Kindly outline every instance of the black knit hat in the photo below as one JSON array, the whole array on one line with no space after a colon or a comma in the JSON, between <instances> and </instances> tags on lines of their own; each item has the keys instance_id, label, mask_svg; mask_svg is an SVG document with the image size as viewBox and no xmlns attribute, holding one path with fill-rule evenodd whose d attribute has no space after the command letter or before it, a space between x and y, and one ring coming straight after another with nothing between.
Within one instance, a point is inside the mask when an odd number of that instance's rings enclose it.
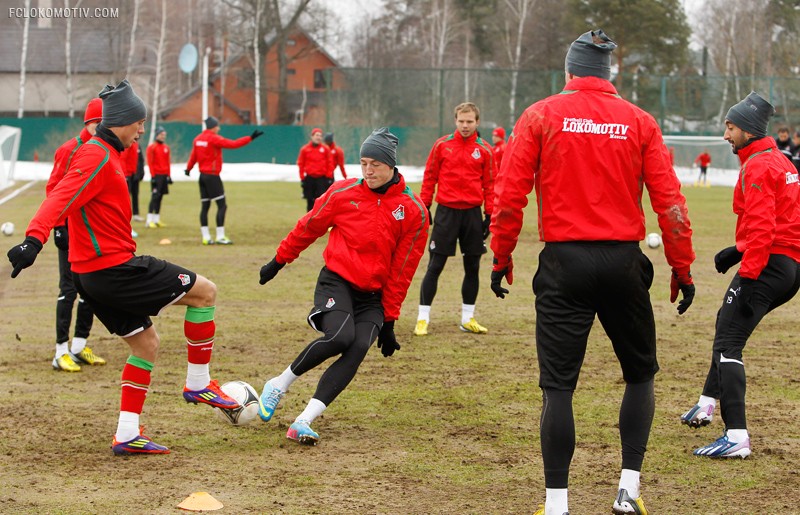
<instances>
[{"instance_id":1,"label":"black knit hat","mask_svg":"<svg viewBox=\"0 0 800 515\"><path fill-rule=\"evenodd\" d=\"M166 129L162 126L157 126L155 130L155 136L158 136L160 133L165 132L166 132Z\"/></svg>"},{"instance_id":2,"label":"black knit hat","mask_svg":"<svg viewBox=\"0 0 800 515\"><path fill-rule=\"evenodd\" d=\"M565 68L567 72L578 77L595 76L606 80L610 80L610 54L618 46L600 28L583 34L571 44L565 59Z\"/></svg>"},{"instance_id":3,"label":"black knit hat","mask_svg":"<svg viewBox=\"0 0 800 515\"><path fill-rule=\"evenodd\" d=\"M205 119L204 124L205 122L206 129L212 129L218 126L219 125L219 121L213 116L209 116L209 117Z\"/></svg>"},{"instance_id":4,"label":"black knit hat","mask_svg":"<svg viewBox=\"0 0 800 515\"><path fill-rule=\"evenodd\" d=\"M775 112L775 107L753 90L751 93L741 101L730 108L725 118L741 129L759 138L766 136L769 118L773 116Z\"/></svg>"},{"instance_id":5,"label":"black knit hat","mask_svg":"<svg viewBox=\"0 0 800 515\"><path fill-rule=\"evenodd\" d=\"M329 145L334 142L334 134L331 132L329 132L324 134L324 142Z\"/></svg>"},{"instance_id":6,"label":"black knit hat","mask_svg":"<svg viewBox=\"0 0 800 515\"><path fill-rule=\"evenodd\" d=\"M102 122L105 127L124 127L140 121L146 119L147 111L145 104L139 96L137 96L127 79L125 79L116 86L106 85L104 89L98 95L102 100L103 104L102 111Z\"/></svg>"},{"instance_id":7,"label":"black knit hat","mask_svg":"<svg viewBox=\"0 0 800 515\"><path fill-rule=\"evenodd\" d=\"M393 168L396 166L396 151L399 139L393 134L386 127L382 127L373 131L363 142L360 151L360 157L364 157L374 159L387 165Z\"/></svg>"}]
</instances>

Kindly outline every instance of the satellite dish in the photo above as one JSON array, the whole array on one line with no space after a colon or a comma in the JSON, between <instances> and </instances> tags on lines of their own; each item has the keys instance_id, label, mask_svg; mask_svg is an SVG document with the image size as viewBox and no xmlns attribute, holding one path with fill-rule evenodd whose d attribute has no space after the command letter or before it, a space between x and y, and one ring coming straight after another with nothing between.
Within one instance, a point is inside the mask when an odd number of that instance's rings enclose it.
<instances>
[{"instance_id":1,"label":"satellite dish","mask_svg":"<svg viewBox=\"0 0 800 515\"><path fill-rule=\"evenodd\" d=\"M193 44L189 43L183 46L180 52L178 60L179 68L186 73L190 73L194 71L198 63L198 50Z\"/></svg>"}]
</instances>

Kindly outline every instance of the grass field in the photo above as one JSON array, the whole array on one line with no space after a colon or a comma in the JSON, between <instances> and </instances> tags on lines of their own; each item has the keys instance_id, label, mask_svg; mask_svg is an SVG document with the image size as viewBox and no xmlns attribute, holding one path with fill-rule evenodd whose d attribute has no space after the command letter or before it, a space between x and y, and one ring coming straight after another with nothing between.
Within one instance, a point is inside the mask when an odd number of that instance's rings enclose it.
<instances>
[{"instance_id":1,"label":"grass field","mask_svg":"<svg viewBox=\"0 0 800 515\"><path fill-rule=\"evenodd\" d=\"M490 257L484 258L476 318L491 331L483 337L459 332L461 259L451 259L441 279L428 338L413 337L420 282L428 257L424 256L395 331L403 348L388 360L373 348L352 384L313 426L322 435L319 447L301 447L285 439L285 430L313 393L320 368L297 381L270 423L237 428L221 423L208 407L187 405L180 394L185 374L186 352L182 332L183 309L173 307L155 321L163 342L142 420L150 436L173 449L169 456L114 458L109 448L117 417L120 373L128 348L96 321L89 345L110 364L74 374L52 372L57 277L56 250L50 241L34 266L11 281L9 264L0 267L0 376L6 408L0 419L0 513L174 513L176 504L195 491L207 491L226 505L222 513L390 513L394 514L531 513L545 499L537 423L542 399L537 384L532 279L541 245L537 240L532 206L515 259L517 280L506 300L495 299L488 286ZM754 454L745 461L713 461L693 457L690 451L722 434L721 420L695 432L679 424L679 415L697 401L708 366L715 315L730 277L713 271L713 254L734 240L729 188L686 189L695 234L697 298L684 317L669 302L669 271L661 249L645 251L655 265L656 277L651 293L656 316L661 370L656 379L656 414L642 477L643 496L652 514L770 514L800 512L800 461L797 299L773 312L757 329L745 351L748 379L748 413ZM197 218L199 203L195 184L179 183L163 203L162 218L169 227L152 231L137 223L139 254L152 254L178 263L211 278L218 286L217 337L211 375L222 382L237 379L250 382L260 392L265 380L283 370L315 333L305 324L324 242L317 242L267 286L258 286L258 271L305 209L298 183L228 183L228 234L235 246L201 247ZM598 325L593 332L575 400L577 448L572 467L570 497L572 515L608 513L617 488L620 458L617 412L624 385L609 342ZM43 182L0 207L0 221L12 220L19 228L2 249L21 241L23 229L43 197ZM648 232L656 230L655 217L648 211ZM158 245L160 238L171 238L172 245Z\"/></svg>"}]
</instances>

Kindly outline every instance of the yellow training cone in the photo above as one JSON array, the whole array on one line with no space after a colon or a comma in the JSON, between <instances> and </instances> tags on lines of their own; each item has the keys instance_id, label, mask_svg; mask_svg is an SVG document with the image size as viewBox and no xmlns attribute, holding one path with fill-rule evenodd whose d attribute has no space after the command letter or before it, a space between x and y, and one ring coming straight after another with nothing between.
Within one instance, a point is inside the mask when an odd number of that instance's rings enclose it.
<instances>
[{"instance_id":1,"label":"yellow training cone","mask_svg":"<svg viewBox=\"0 0 800 515\"><path fill-rule=\"evenodd\" d=\"M182 509L189 511L214 511L223 508L223 504L206 492L196 492L193 493L183 501L176 506Z\"/></svg>"},{"instance_id":2,"label":"yellow training cone","mask_svg":"<svg viewBox=\"0 0 800 515\"><path fill-rule=\"evenodd\" d=\"M161 239L159 242L160 245L168 245L172 243L170 239L164 238L165 239Z\"/></svg>"}]
</instances>

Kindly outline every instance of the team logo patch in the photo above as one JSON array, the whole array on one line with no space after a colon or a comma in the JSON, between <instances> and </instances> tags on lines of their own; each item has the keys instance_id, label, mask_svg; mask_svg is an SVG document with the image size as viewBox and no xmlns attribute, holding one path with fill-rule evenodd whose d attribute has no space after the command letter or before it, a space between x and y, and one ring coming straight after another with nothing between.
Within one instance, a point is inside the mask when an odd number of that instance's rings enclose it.
<instances>
[{"instance_id":1,"label":"team logo patch","mask_svg":"<svg viewBox=\"0 0 800 515\"><path fill-rule=\"evenodd\" d=\"M478 148L475 148L472 154L471 155L472 158L477 160L478 159L481 157L481 154Z\"/></svg>"},{"instance_id":2,"label":"team logo patch","mask_svg":"<svg viewBox=\"0 0 800 515\"><path fill-rule=\"evenodd\" d=\"M325 307L329 309L334 306L336 302L335 301L333 298L329 298L325 306Z\"/></svg>"},{"instance_id":3,"label":"team logo patch","mask_svg":"<svg viewBox=\"0 0 800 515\"><path fill-rule=\"evenodd\" d=\"M397 220L399 221L404 219L405 218L404 213L404 207L401 203L392 213L393 217Z\"/></svg>"},{"instance_id":4,"label":"team logo patch","mask_svg":"<svg viewBox=\"0 0 800 515\"><path fill-rule=\"evenodd\" d=\"M319 151L320 153L324 153L325 151L325 149L321 146L320 145Z\"/></svg>"},{"instance_id":5,"label":"team logo patch","mask_svg":"<svg viewBox=\"0 0 800 515\"><path fill-rule=\"evenodd\" d=\"M436 247L435 241L431 240L431 241L429 246L430 250L434 250Z\"/></svg>"},{"instance_id":6,"label":"team logo patch","mask_svg":"<svg viewBox=\"0 0 800 515\"><path fill-rule=\"evenodd\" d=\"M183 286L184 286L188 285L191 281L191 277L187 274L180 274L179 273L178 278Z\"/></svg>"}]
</instances>

